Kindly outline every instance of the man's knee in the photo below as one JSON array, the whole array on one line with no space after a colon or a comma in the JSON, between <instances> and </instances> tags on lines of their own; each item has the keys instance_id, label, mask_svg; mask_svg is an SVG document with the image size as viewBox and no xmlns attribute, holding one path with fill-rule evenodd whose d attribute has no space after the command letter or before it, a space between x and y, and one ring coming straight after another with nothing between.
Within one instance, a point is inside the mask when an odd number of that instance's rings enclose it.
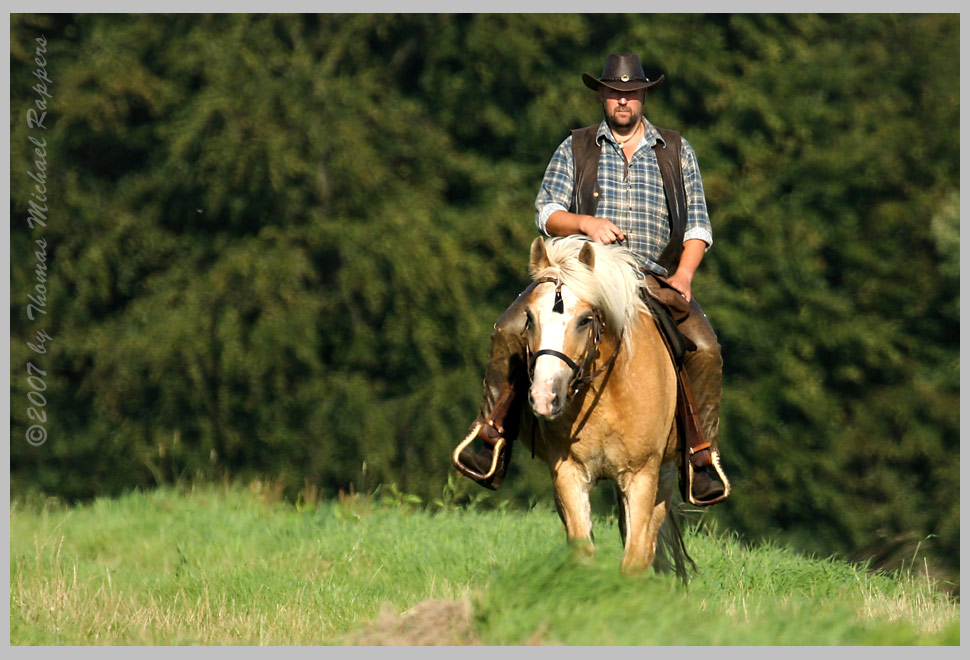
<instances>
[{"instance_id":1,"label":"man's knee","mask_svg":"<svg viewBox=\"0 0 970 660\"><path fill-rule=\"evenodd\" d=\"M533 282L517 296L516 300L509 306L495 324L493 332L493 341L498 337L517 337L524 334L526 318L526 306L532 290L534 289L537 283Z\"/></svg>"},{"instance_id":2,"label":"man's knee","mask_svg":"<svg viewBox=\"0 0 970 660\"><path fill-rule=\"evenodd\" d=\"M520 296L503 314L495 324L491 339L493 353L497 350L507 354L517 353L525 348L525 330L526 318L524 296Z\"/></svg>"},{"instance_id":3,"label":"man's knee","mask_svg":"<svg viewBox=\"0 0 970 660\"><path fill-rule=\"evenodd\" d=\"M525 310L528 294L534 286L533 284L518 296L516 300L503 314L495 324L491 338L491 346L485 374L485 382L486 390L492 390L494 395L504 384L517 376L525 362L526 344L526 335L525 331L526 315Z\"/></svg>"},{"instance_id":4,"label":"man's knee","mask_svg":"<svg viewBox=\"0 0 970 660\"><path fill-rule=\"evenodd\" d=\"M718 343L715 341L693 351L688 351L685 356L684 364L693 381L702 378L706 381L713 377L719 381L723 370L723 361Z\"/></svg>"},{"instance_id":5,"label":"man's knee","mask_svg":"<svg viewBox=\"0 0 970 660\"><path fill-rule=\"evenodd\" d=\"M713 333L701 333L696 336L691 338L697 348L694 352L698 358L704 361L720 364L722 363L721 351L721 347L716 337Z\"/></svg>"},{"instance_id":6,"label":"man's knee","mask_svg":"<svg viewBox=\"0 0 970 660\"><path fill-rule=\"evenodd\" d=\"M695 298L691 302L691 310L690 315L679 327L682 333L690 339L695 345L697 350L693 352L698 357L706 361L721 362L721 348L716 335L706 315Z\"/></svg>"}]
</instances>

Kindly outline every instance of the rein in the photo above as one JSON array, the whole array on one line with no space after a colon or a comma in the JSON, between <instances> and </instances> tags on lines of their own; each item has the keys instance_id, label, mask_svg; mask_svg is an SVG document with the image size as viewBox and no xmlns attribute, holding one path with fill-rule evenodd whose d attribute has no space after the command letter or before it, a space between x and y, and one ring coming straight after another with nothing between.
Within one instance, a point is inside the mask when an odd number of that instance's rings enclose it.
<instances>
[{"instance_id":1,"label":"rein","mask_svg":"<svg viewBox=\"0 0 970 660\"><path fill-rule=\"evenodd\" d=\"M542 349L533 354L529 350L528 365L529 379L532 380L536 360L543 355L550 355L563 361L573 372L573 376L568 386L567 397L567 403L581 390L611 367L617 356L622 346L622 335L615 351L605 363L597 370L591 371L592 366L599 354L598 345L602 338L602 329L605 324L599 312L595 312L589 331L585 350L581 366L565 354L552 349ZM563 303L561 294L562 282L556 278L550 277L545 277L536 281L536 284L550 283L555 284L556 288L553 311L559 313L563 313Z\"/></svg>"}]
</instances>

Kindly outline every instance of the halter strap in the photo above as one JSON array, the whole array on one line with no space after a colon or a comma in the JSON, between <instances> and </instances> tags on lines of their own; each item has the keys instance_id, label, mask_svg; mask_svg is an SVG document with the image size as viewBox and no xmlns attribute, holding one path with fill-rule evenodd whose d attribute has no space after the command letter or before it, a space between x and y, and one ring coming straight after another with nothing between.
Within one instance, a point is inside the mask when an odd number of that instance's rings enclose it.
<instances>
[{"instance_id":1,"label":"halter strap","mask_svg":"<svg viewBox=\"0 0 970 660\"><path fill-rule=\"evenodd\" d=\"M573 376L568 388L568 397L572 398L584 387L589 385L593 380L605 372L614 362L622 345L622 333L616 349L607 361L596 371L590 372L592 366L599 354L598 346L602 336L602 328L603 322L599 314L595 312L588 337L582 367L562 352L551 349L542 349L528 356L528 367L530 380L535 367L536 360L543 355L549 355L557 358L564 362L573 371ZM556 284L553 312L563 313L563 303L561 293L562 281L557 278L548 276L536 280L536 285L547 283Z\"/></svg>"},{"instance_id":2,"label":"halter strap","mask_svg":"<svg viewBox=\"0 0 970 660\"><path fill-rule=\"evenodd\" d=\"M561 291L563 284L558 278L550 277L544 277L536 280L536 285L547 283L552 283L556 285L554 302L553 307L553 313L564 313L564 305Z\"/></svg>"},{"instance_id":3,"label":"halter strap","mask_svg":"<svg viewBox=\"0 0 970 660\"><path fill-rule=\"evenodd\" d=\"M538 358L543 355L550 355L558 358L567 364L575 374L581 368L573 360L561 352L551 349L542 349L532 355L529 361L530 374L534 369L535 363Z\"/></svg>"}]
</instances>

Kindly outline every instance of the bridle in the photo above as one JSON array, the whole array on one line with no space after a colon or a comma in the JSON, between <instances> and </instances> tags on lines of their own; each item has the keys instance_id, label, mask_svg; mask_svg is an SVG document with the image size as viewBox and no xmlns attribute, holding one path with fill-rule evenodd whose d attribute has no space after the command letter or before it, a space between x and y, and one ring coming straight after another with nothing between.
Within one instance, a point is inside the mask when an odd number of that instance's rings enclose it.
<instances>
[{"instance_id":1,"label":"bridle","mask_svg":"<svg viewBox=\"0 0 970 660\"><path fill-rule=\"evenodd\" d=\"M613 364L622 344L622 335L616 350L603 366L592 372L592 367L599 354L599 344L602 338L602 329L606 324L598 310L594 310L592 321L589 325L586 345L580 365L568 356L559 351L552 349L541 349L533 354L527 347L529 381L532 381L536 360L543 355L550 355L563 361L572 371L573 375L567 387L567 402L573 398L578 392L607 370ZM561 292L563 284L558 278L550 277L544 277L536 280L536 284L551 283L556 285L553 312L563 313L563 302Z\"/></svg>"}]
</instances>

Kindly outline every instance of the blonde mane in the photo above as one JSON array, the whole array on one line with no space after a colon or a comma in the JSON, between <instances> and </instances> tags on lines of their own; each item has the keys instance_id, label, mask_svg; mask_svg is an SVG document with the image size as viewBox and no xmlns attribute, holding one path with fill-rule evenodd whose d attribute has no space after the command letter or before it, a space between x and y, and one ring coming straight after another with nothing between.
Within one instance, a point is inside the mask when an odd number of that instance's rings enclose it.
<instances>
[{"instance_id":1,"label":"blonde mane","mask_svg":"<svg viewBox=\"0 0 970 660\"><path fill-rule=\"evenodd\" d=\"M601 311L607 324L617 333L629 340L629 333L622 332L631 326L641 313L649 314L649 310L639 296L642 282L638 277L639 268L634 254L628 249L614 245L603 245L592 241L584 236L576 235L545 240L545 247L550 266L531 273L533 279L556 277L578 297L588 304ZM593 248L595 257L594 266L592 270L579 261L580 250L587 244Z\"/></svg>"}]
</instances>

